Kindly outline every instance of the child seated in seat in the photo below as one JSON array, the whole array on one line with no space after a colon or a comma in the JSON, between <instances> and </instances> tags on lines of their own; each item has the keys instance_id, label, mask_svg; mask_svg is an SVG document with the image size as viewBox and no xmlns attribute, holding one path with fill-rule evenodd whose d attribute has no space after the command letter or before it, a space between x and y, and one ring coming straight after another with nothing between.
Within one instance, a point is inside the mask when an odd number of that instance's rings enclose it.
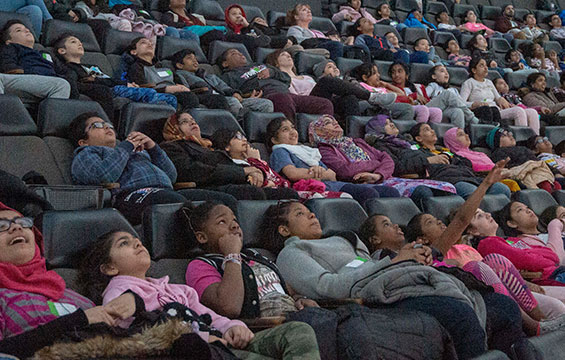
<instances>
[{"instance_id":1,"label":"child seated in seat","mask_svg":"<svg viewBox=\"0 0 565 360\"><path fill-rule=\"evenodd\" d=\"M513 49L508 50L508 51L505 56L505 60L507 67L511 68L514 72L522 70L527 70L532 69L524 59L521 52L517 50Z\"/></svg>"},{"instance_id":2,"label":"child seated in seat","mask_svg":"<svg viewBox=\"0 0 565 360\"><path fill-rule=\"evenodd\" d=\"M147 272L151 264L150 255L139 239L130 233L122 231L112 231L101 236L91 247L79 275L84 281L82 286L95 296L102 297L104 304L127 292L131 292L139 296L143 302L146 311L162 310L167 304L175 302L188 307L194 316L201 319L208 317L208 325L198 321L191 324L193 330L204 340L210 343L218 341L229 347L232 352L244 358L248 356L262 356L279 359L293 359L297 358L320 359L316 338L311 326L300 322L291 322L253 334L242 321L229 319L216 313L200 303L198 293L192 288L183 284L170 284L168 275L158 279L147 277ZM241 260L234 256L224 258L224 268L239 268ZM135 319L134 314L119 321L118 326L128 328ZM241 244L241 236L236 235L229 238L233 243L226 244L227 248ZM227 219L215 226L229 226ZM225 347L222 352L231 352ZM233 294L226 294L227 298Z\"/></svg>"},{"instance_id":3,"label":"child seated in seat","mask_svg":"<svg viewBox=\"0 0 565 360\"><path fill-rule=\"evenodd\" d=\"M271 168L266 161L262 160L259 151L251 146L242 134L238 130L220 129L211 136L212 145L216 151L221 151L228 155L236 165L247 167L252 166L264 174L263 183L256 185L262 188L269 195L268 199L281 198L295 198L291 190L285 191L281 190L287 188L292 188L291 183ZM306 200L312 198L330 198L345 197L350 198L351 196L345 193L332 191L325 191L325 185L321 182L310 179L308 182L304 181L294 186L300 198ZM272 196L278 193L280 196Z\"/></svg>"},{"instance_id":4,"label":"child seated in seat","mask_svg":"<svg viewBox=\"0 0 565 360\"><path fill-rule=\"evenodd\" d=\"M396 36L395 32L391 31L384 34L384 36L389 43L390 51L394 52L396 58L401 58L407 63L411 62L410 61L410 54L409 50L406 49L401 47L399 41L398 37ZM404 54L400 55L396 55L397 52L401 52Z\"/></svg>"},{"instance_id":5,"label":"child seated in seat","mask_svg":"<svg viewBox=\"0 0 565 360\"><path fill-rule=\"evenodd\" d=\"M161 65L155 58L155 45L149 39L143 38L136 38L130 44L122 57L122 63L125 69L125 73L121 76L129 82L135 83L141 87L146 87L155 89L158 93L166 93L174 95L177 99L179 111L194 108L199 105L199 99L189 88L183 85L179 84L175 81L173 72L169 69Z\"/></svg>"},{"instance_id":6,"label":"child seated in seat","mask_svg":"<svg viewBox=\"0 0 565 360\"><path fill-rule=\"evenodd\" d=\"M539 160L532 150L524 146L518 146L511 130L503 127L496 127L489 132L486 137L486 143L492 151L491 159L495 162L508 158L510 159L507 165L511 172L507 177L521 181L529 188L541 188L551 193L556 190L561 190L561 186L559 182L555 181L555 177L549 168L542 163L540 167L528 168L523 168L517 175L513 168L524 165L528 161L535 161ZM532 179L526 179L521 175L534 171L536 176L532 176Z\"/></svg>"},{"instance_id":7,"label":"child seated in seat","mask_svg":"<svg viewBox=\"0 0 565 360\"><path fill-rule=\"evenodd\" d=\"M444 44L444 50L448 55L448 59L449 65L468 67L469 63L471 59L471 56L464 55L460 55L460 48L459 44L456 39L452 39L445 43Z\"/></svg>"},{"instance_id":8,"label":"child seated in seat","mask_svg":"<svg viewBox=\"0 0 565 360\"><path fill-rule=\"evenodd\" d=\"M426 63L422 60L426 58L429 60L426 62L432 65L441 64L447 63L440 58L435 52L435 47L431 46L429 40L426 38L420 38L415 41L414 47L414 52L411 56L411 63L419 62Z\"/></svg>"},{"instance_id":9,"label":"child seated in seat","mask_svg":"<svg viewBox=\"0 0 565 360\"><path fill-rule=\"evenodd\" d=\"M185 197L172 189L177 177L177 172L173 164L166 154L151 138L139 132L131 132L125 140L117 144L116 136L113 125L104 121L95 113L84 113L74 118L69 127L69 137L72 143L76 147L71 167L71 174L74 183L82 185L100 185L104 183L119 183L120 187L112 190L113 206L119 210L131 223L136 224L141 223L141 214L144 208L153 204L182 202L187 201Z\"/></svg>"},{"instance_id":10,"label":"child seated in seat","mask_svg":"<svg viewBox=\"0 0 565 360\"><path fill-rule=\"evenodd\" d=\"M172 94L158 93L156 90L148 88L140 88L136 83L129 83L124 80L115 80L110 76L106 74L95 64L83 64L81 61L84 55L84 50L81 40L69 33L60 36L54 43L54 51L56 55L61 61L61 65L57 67L57 73L73 84L72 88L98 102L105 111L111 121L113 121L114 110L113 107L113 98L118 97L123 97L135 101L153 104L165 103L177 108L177 100ZM76 93L74 97L79 97Z\"/></svg>"},{"instance_id":11,"label":"child seated in seat","mask_svg":"<svg viewBox=\"0 0 565 360\"><path fill-rule=\"evenodd\" d=\"M214 74L208 74L203 68L199 68L199 64L194 52L189 49L184 49L174 54L171 58L171 60L176 70L175 72L179 80L186 86L198 89L198 95L200 103L210 108L224 108L222 103L218 101L218 97L224 98L227 104L226 110L230 111L236 118L242 119L245 114L250 111L264 112L266 113L273 112L273 103L269 100L254 96L243 98L241 92L232 88L224 82L221 78Z\"/></svg>"},{"instance_id":12,"label":"child seated in seat","mask_svg":"<svg viewBox=\"0 0 565 360\"><path fill-rule=\"evenodd\" d=\"M553 145L547 137L543 137L538 135L534 135L529 138L526 143L527 147L536 154L537 158L546 162L556 177L556 181L563 185L565 184L565 179L563 175L565 175L565 159L563 157L565 150L565 141L560 142L554 149Z\"/></svg>"}]
</instances>

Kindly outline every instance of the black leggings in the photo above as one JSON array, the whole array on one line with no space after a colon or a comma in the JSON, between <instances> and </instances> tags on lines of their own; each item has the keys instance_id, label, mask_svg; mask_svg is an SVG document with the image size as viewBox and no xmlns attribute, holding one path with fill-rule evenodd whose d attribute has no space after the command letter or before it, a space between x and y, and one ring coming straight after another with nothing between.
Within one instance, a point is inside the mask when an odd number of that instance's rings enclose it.
<instances>
[{"instance_id":1,"label":"black leggings","mask_svg":"<svg viewBox=\"0 0 565 360\"><path fill-rule=\"evenodd\" d=\"M483 106L478 107L472 110L475 115L480 121L481 123L492 124L501 124L501 119L499 110L497 107Z\"/></svg>"},{"instance_id":2,"label":"black leggings","mask_svg":"<svg viewBox=\"0 0 565 360\"><path fill-rule=\"evenodd\" d=\"M199 100L197 95L191 92L178 92L172 94L177 98L178 106L177 104L178 110L179 110L183 111L195 108L199 106Z\"/></svg>"},{"instance_id":3,"label":"black leggings","mask_svg":"<svg viewBox=\"0 0 565 360\"><path fill-rule=\"evenodd\" d=\"M187 200L200 201L214 200L219 201L230 207L235 211L237 206L237 200L232 196L222 192L199 189L188 189L177 191L171 189L155 188L145 188L131 191L126 191L116 195L113 200L113 207L120 211L129 222L133 225L141 223L143 211L148 207L155 204L183 203Z\"/></svg>"},{"instance_id":4,"label":"black leggings","mask_svg":"<svg viewBox=\"0 0 565 360\"><path fill-rule=\"evenodd\" d=\"M336 115L342 119L344 119L348 116L356 116L360 115L359 100L368 100L370 96L370 92L356 85L338 78L336 78L329 76L323 76L318 80L317 84L312 90L310 94L312 96L324 97L325 98L331 100L334 105L334 111Z\"/></svg>"}]
</instances>

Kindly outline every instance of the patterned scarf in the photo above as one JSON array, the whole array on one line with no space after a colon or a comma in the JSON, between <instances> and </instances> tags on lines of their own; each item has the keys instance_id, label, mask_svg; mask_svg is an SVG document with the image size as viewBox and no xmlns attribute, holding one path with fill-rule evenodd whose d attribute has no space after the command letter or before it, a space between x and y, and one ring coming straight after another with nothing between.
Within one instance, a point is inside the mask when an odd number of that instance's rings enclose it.
<instances>
[{"instance_id":1,"label":"patterned scarf","mask_svg":"<svg viewBox=\"0 0 565 360\"><path fill-rule=\"evenodd\" d=\"M365 131L366 135L374 135L380 141L403 148L408 148L412 145L408 141L404 140L398 136L390 135L386 134L385 128L386 122L389 117L386 115L381 114L371 118L365 127Z\"/></svg>"},{"instance_id":2,"label":"patterned scarf","mask_svg":"<svg viewBox=\"0 0 565 360\"><path fill-rule=\"evenodd\" d=\"M172 114L167 120L164 126L163 131L163 138L167 141L175 141L184 140L196 143L200 145L205 148L212 148L212 143L210 140L199 137L193 136L187 136L182 133L179 127L177 114Z\"/></svg>"},{"instance_id":3,"label":"patterned scarf","mask_svg":"<svg viewBox=\"0 0 565 360\"><path fill-rule=\"evenodd\" d=\"M309 139L312 144L317 146L320 143L326 143L337 147L339 151L343 153L351 162L365 161L370 160L369 155L360 147L356 145L352 138L343 136L343 130L335 119L329 115L323 115L314 122L310 123L308 131L309 133Z\"/></svg>"}]
</instances>

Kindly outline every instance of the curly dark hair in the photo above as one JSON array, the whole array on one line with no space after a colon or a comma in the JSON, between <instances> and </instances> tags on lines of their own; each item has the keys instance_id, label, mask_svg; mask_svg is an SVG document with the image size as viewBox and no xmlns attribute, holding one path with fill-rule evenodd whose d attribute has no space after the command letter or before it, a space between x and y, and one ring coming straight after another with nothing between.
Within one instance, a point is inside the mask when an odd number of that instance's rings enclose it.
<instances>
[{"instance_id":1,"label":"curly dark hair","mask_svg":"<svg viewBox=\"0 0 565 360\"><path fill-rule=\"evenodd\" d=\"M297 201L280 201L275 205L271 205L266 211L257 233L257 237L258 243L262 243L262 247L270 251L276 255L283 249L286 238L279 233L278 229L281 225L286 226L289 224L288 217L290 210L290 206Z\"/></svg>"}]
</instances>

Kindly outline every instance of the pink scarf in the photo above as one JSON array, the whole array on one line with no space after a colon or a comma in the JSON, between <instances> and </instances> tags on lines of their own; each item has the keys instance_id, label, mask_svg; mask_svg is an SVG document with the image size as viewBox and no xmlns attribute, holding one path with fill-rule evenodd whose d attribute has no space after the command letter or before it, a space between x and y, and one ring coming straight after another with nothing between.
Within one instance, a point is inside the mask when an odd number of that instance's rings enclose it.
<instances>
[{"instance_id":1,"label":"pink scarf","mask_svg":"<svg viewBox=\"0 0 565 360\"><path fill-rule=\"evenodd\" d=\"M0 288L39 294L53 300L59 300L63 295L66 285L63 279L54 271L47 271L45 258L42 256L43 248L43 236L35 226L32 229L34 235L36 244L34 257L28 263L21 265L15 265L11 263L0 262ZM0 210L18 212L0 202Z\"/></svg>"},{"instance_id":2,"label":"pink scarf","mask_svg":"<svg viewBox=\"0 0 565 360\"><path fill-rule=\"evenodd\" d=\"M445 133L444 138L444 144L454 153L467 159L471 161L473 170L478 172L483 171L487 171L491 170L494 165L492 161L487 155L483 153L470 150L468 147L464 147L457 139L456 135L458 128L454 128L456 127L450 129Z\"/></svg>"}]
</instances>

